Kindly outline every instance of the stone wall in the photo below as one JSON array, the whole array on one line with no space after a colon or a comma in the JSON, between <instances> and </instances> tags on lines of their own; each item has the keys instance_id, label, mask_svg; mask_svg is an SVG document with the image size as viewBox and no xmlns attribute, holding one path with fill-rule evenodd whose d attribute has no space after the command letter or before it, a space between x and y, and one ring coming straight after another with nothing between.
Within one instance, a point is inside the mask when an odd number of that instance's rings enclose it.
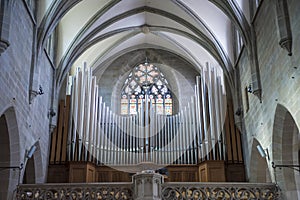
<instances>
[{"instance_id":1,"label":"stone wall","mask_svg":"<svg viewBox=\"0 0 300 200\"><path fill-rule=\"evenodd\" d=\"M288 1L293 40L293 55L289 57L286 50L282 49L279 44L279 40L275 6L275 2L271 1L263 1L253 22L255 28L257 40L257 49L262 88L262 104L259 99L252 94L248 93L250 106L248 112L246 112L246 91L243 89L251 83L250 63L247 57L247 52L243 52L237 66L239 67L243 100L244 120L244 131L243 136L246 140L245 145L247 173L250 180L254 176L250 172L256 173L259 167L255 165L255 161L251 159L251 149L257 147L252 145L254 137L261 144L263 148L268 148L270 155L270 161L267 161L270 173L273 181L277 181L283 188L285 183L280 181L277 172L276 176L271 166L271 161L275 161L280 162L275 154L281 154L282 149L275 148L277 143L282 146L281 141L274 140L275 122L274 124L275 112L279 106L283 106L292 116L299 131L300 123L300 45L300 2L296 0ZM286 113L281 113L283 121ZM298 183L298 193L300 189Z\"/></svg>"},{"instance_id":2,"label":"stone wall","mask_svg":"<svg viewBox=\"0 0 300 200\"><path fill-rule=\"evenodd\" d=\"M30 75L32 59L32 53L33 31L35 24L30 15L23 1L14 3L12 10L9 41L10 45L6 51L0 55L0 115L6 114L8 109L16 115L16 121L14 124L8 123L9 126L16 127L14 132L9 132L11 149L10 150L11 159L10 166L18 166L22 163L26 164L25 153L34 143L38 147L34 154L36 178L36 183L43 183L46 179L46 173L48 162L49 128L49 124L48 111L50 107L50 101L52 93L52 78L53 70L47 58L44 54L39 57L38 74L34 74L38 76L39 84L43 87L44 95L38 95L34 100L32 104L29 103L29 91ZM13 172L13 170L6 170L10 174L9 199L16 188L18 180L18 173ZM4 199L4 196L7 191L0 191L0 199ZM21 172L21 183L24 170L24 168ZM33 88L35 91L39 88Z\"/></svg>"}]
</instances>

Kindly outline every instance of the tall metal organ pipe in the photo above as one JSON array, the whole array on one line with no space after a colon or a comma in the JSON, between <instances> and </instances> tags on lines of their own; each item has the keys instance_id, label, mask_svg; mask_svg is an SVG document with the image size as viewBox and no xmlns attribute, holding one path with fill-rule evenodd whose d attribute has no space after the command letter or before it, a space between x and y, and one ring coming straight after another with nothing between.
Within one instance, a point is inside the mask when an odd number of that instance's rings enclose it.
<instances>
[{"instance_id":1,"label":"tall metal organ pipe","mask_svg":"<svg viewBox=\"0 0 300 200\"><path fill-rule=\"evenodd\" d=\"M155 107L146 95L145 99L142 103L137 114L131 115L122 115L112 112L99 95L96 77L93 77L90 68L85 64L81 71L77 71L73 78L71 97L71 101L68 140L68 159L71 161L89 161L97 164L112 165L133 165L144 162L151 162L164 165L173 164L196 164L205 160L219 160L225 158L225 150L223 128L226 104L224 90L221 79L216 70L207 64L201 71L201 76L196 77L195 92L187 106L172 116L157 114Z\"/></svg>"}]
</instances>

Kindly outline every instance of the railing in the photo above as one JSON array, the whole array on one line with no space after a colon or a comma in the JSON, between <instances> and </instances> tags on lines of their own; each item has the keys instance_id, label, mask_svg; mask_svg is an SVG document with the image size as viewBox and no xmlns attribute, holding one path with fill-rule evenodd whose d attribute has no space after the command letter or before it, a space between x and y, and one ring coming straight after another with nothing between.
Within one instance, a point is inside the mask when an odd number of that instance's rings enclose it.
<instances>
[{"instance_id":1,"label":"railing","mask_svg":"<svg viewBox=\"0 0 300 200\"><path fill-rule=\"evenodd\" d=\"M29 184L19 185L17 193L17 200L41 200L39 199L46 200L102 200L108 199L115 200L125 200L133 199L132 183L65 183L61 184Z\"/></svg>"},{"instance_id":2,"label":"railing","mask_svg":"<svg viewBox=\"0 0 300 200\"><path fill-rule=\"evenodd\" d=\"M275 184L261 183L195 183L165 183L162 187L162 200L171 200L175 199L184 200L229 200L244 200L248 199L255 200L275 200L280 199L280 195L278 189Z\"/></svg>"},{"instance_id":3,"label":"railing","mask_svg":"<svg viewBox=\"0 0 300 200\"><path fill-rule=\"evenodd\" d=\"M275 184L261 183L164 183L162 186L162 200L171 200L175 199L184 200L237 200L253 199L260 200L275 200L280 199L280 194L278 188ZM33 184L19 185L17 193L17 200L58 200L62 199L71 200L98 200L103 199L120 200L125 199L130 200L134 199L134 191L139 188L134 188L133 183L80 183L76 184L72 183L65 183L63 184Z\"/></svg>"}]
</instances>

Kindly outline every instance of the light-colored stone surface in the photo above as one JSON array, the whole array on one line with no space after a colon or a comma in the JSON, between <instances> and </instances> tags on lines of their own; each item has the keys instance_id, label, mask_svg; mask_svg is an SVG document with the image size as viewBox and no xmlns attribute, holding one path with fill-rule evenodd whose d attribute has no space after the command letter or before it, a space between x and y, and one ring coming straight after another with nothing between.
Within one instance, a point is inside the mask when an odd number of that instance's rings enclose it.
<instances>
[{"instance_id":1,"label":"light-colored stone surface","mask_svg":"<svg viewBox=\"0 0 300 200\"><path fill-rule=\"evenodd\" d=\"M256 162L252 160L251 151L253 140L256 139L264 148L268 148L271 160L267 160L270 173L273 181L277 181L281 188L290 187L288 183L294 183L294 190L299 190L299 184L295 188L295 182L294 171L290 170L289 174L284 174L276 167L276 174L271 166L271 161L275 161L278 164L291 164L282 162L290 162L299 163L296 153L294 153L294 162L289 154L292 154L292 150L288 151L287 148L293 145L293 148L299 150L300 143L296 139L299 134L300 120L299 116L300 108L300 56L299 35L300 35L299 10L300 5L299 1L288 1L292 28L293 42L293 56L288 56L286 51L279 46L278 42L279 38L277 32L275 9L275 3L268 1L264 1L254 22L254 26L257 34L257 48L262 87L262 104L253 94L248 94L249 98L250 107L249 111L244 113L245 130L244 137L247 141L245 146L246 170L248 174L249 180L255 181L250 178L254 176L249 169L261 167L255 165ZM245 50L238 64L240 71L241 88L244 88L251 83L251 77L249 63ZM243 103L245 109L245 91L243 91ZM291 120L287 122L287 115L290 115ZM296 195L296 192L291 192L290 195ZM288 155L292 160L285 159ZM296 131L292 131L295 127Z\"/></svg>"},{"instance_id":2,"label":"light-colored stone surface","mask_svg":"<svg viewBox=\"0 0 300 200\"><path fill-rule=\"evenodd\" d=\"M39 68L38 80L44 91L44 95L38 95L32 104L29 104L29 83L32 54L33 28L34 25L26 9L25 4L21 3L15 3L12 11L10 30L10 46L0 57L0 115L6 115L10 138L10 166L19 165L25 161L25 152L37 141L40 148L33 155L39 159L35 159L36 179L37 182L45 182L46 178L48 158L49 136L49 126L48 111L50 107L52 80L52 76L53 70L45 55L41 55L40 59L40 63L37 67ZM17 172L10 170L10 175L9 194L8 199L11 199L12 193L16 188L19 176ZM1 186L0 193L7 193L3 190ZM24 171L23 169L21 172L21 182ZM15 118L10 115L15 115Z\"/></svg>"}]
</instances>

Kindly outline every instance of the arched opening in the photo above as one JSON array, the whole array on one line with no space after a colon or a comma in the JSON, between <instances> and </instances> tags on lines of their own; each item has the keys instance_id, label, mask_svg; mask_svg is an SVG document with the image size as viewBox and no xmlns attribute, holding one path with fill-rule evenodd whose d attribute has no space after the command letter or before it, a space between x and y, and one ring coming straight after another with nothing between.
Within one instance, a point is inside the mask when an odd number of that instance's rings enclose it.
<instances>
[{"instance_id":1,"label":"arched opening","mask_svg":"<svg viewBox=\"0 0 300 200\"><path fill-rule=\"evenodd\" d=\"M1 184L0 191L1 196L0 194L1 199L6 199L7 197L7 193L9 184L10 170L9 168L4 168L10 166L10 147L9 136L8 127L5 115L1 115L0 120L0 144L1 148L0 155L0 168L1 166L0 173L0 186Z\"/></svg>"},{"instance_id":2,"label":"arched opening","mask_svg":"<svg viewBox=\"0 0 300 200\"><path fill-rule=\"evenodd\" d=\"M23 179L23 184L33 184L37 181L34 180L36 180L35 175L35 171L34 156L30 158L29 158L26 165L24 174Z\"/></svg>"},{"instance_id":3,"label":"arched opening","mask_svg":"<svg viewBox=\"0 0 300 200\"><path fill-rule=\"evenodd\" d=\"M1 199L12 199L14 189L15 190L19 180L20 174L19 168L21 163L20 160L19 135L18 128L15 111L13 107L9 107L1 113L0 122L0 144L1 148L0 155L0 185L1 183L0 191L0 195Z\"/></svg>"},{"instance_id":4,"label":"arched opening","mask_svg":"<svg viewBox=\"0 0 300 200\"><path fill-rule=\"evenodd\" d=\"M41 166L43 166L41 154L41 152L39 140L38 140L29 148L31 149L27 149L26 153L25 162L25 167L23 176L22 181L23 184L31 184L42 183L44 182L46 177L44 174Z\"/></svg>"},{"instance_id":5,"label":"arched opening","mask_svg":"<svg viewBox=\"0 0 300 200\"><path fill-rule=\"evenodd\" d=\"M286 108L281 105L278 105L276 110L274 123L273 134L273 160L276 165L299 165L299 130L290 112ZM295 199L299 198L298 190L300 190L299 177L299 173L291 167L284 167L282 168L275 168L274 173L275 177L274 177L278 184L284 192L286 199Z\"/></svg>"},{"instance_id":6,"label":"arched opening","mask_svg":"<svg viewBox=\"0 0 300 200\"><path fill-rule=\"evenodd\" d=\"M250 174L249 181L252 182L257 182L262 183L271 182L269 169L268 168L266 157L262 157L259 152L257 148L258 144L259 145L261 144L255 139L253 139L251 154L250 169Z\"/></svg>"}]
</instances>

